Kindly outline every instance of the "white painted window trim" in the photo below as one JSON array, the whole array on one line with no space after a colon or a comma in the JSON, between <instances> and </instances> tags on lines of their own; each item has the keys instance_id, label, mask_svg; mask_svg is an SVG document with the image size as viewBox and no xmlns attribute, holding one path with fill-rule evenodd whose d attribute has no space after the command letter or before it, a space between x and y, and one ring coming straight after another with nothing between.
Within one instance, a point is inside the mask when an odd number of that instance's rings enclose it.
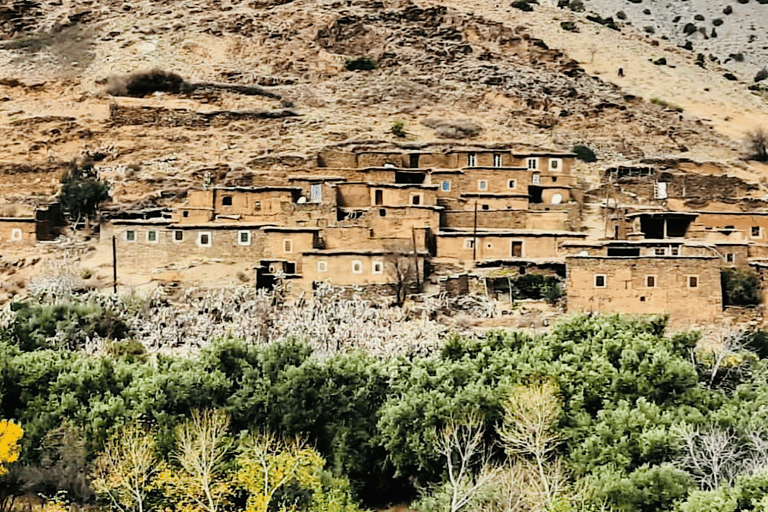
<instances>
[{"instance_id":1,"label":"white painted window trim","mask_svg":"<svg viewBox=\"0 0 768 512\"><path fill-rule=\"evenodd\" d=\"M173 232L172 239L174 243L182 243L184 240L184 231L182 230L173 230ZM181 233L181 239L177 239L176 235L178 234L176 233Z\"/></svg>"},{"instance_id":2,"label":"white painted window trim","mask_svg":"<svg viewBox=\"0 0 768 512\"><path fill-rule=\"evenodd\" d=\"M554 172L558 172L562 170L562 159L558 158L550 158L549 161L549 170ZM553 163L554 163L558 164L554 167L553 168Z\"/></svg>"},{"instance_id":3,"label":"white painted window trim","mask_svg":"<svg viewBox=\"0 0 768 512\"><path fill-rule=\"evenodd\" d=\"M363 272L363 264L361 260L353 260L351 263L351 270L353 274L362 274Z\"/></svg>"},{"instance_id":4,"label":"white painted window trim","mask_svg":"<svg viewBox=\"0 0 768 512\"><path fill-rule=\"evenodd\" d=\"M762 238L762 227L758 226L751 226L750 229L750 238ZM757 235L753 234L753 229L757 229Z\"/></svg>"},{"instance_id":5,"label":"white painted window trim","mask_svg":"<svg viewBox=\"0 0 768 512\"><path fill-rule=\"evenodd\" d=\"M539 168L539 159L536 157L530 157L526 158L526 166L528 170L538 170Z\"/></svg>"},{"instance_id":6,"label":"white painted window trim","mask_svg":"<svg viewBox=\"0 0 768 512\"><path fill-rule=\"evenodd\" d=\"M372 274L383 274L384 266L384 262L380 260L377 260L372 262Z\"/></svg>"},{"instance_id":7,"label":"white painted window trim","mask_svg":"<svg viewBox=\"0 0 768 512\"><path fill-rule=\"evenodd\" d=\"M606 288L607 286L607 275L603 274L595 274L593 280L594 288ZM603 284L602 286L597 283L599 277L603 277Z\"/></svg>"},{"instance_id":8,"label":"white painted window trim","mask_svg":"<svg viewBox=\"0 0 768 512\"><path fill-rule=\"evenodd\" d=\"M473 249L474 247L474 239L472 238L467 238L466 240L465 238L464 247L466 249Z\"/></svg>"},{"instance_id":9,"label":"white painted window trim","mask_svg":"<svg viewBox=\"0 0 768 512\"><path fill-rule=\"evenodd\" d=\"M509 179L508 182L508 188L511 189L516 189L517 180L515 179Z\"/></svg>"},{"instance_id":10,"label":"white painted window trim","mask_svg":"<svg viewBox=\"0 0 768 512\"><path fill-rule=\"evenodd\" d=\"M446 192L452 191L451 190L451 184L450 180L442 180L441 185L441 191ZM446 186L447 184L447 188Z\"/></svg>"},{"instance_id":11,"label":"white painted window trim","mask_svg":"<svg viewBox=\"0 0 768 512\"><path fill-rule=\"evenodd\" d=\"M200 247L211 247L212 245L212 233L209 231L203 231L198 233L197 241L197 245ZM206 234L208 238L208 242L207 244L203 243L202 239Z\"/></svg>"},{"instance_id":12,"label":"white painted window trim","mask_svg":"<svg viewBox=\"0 0 768 512\"><path fill-rule=\"evenodd\" d=\"M657 275L646 275L645 278L645 288L657 288L658 286L658 279ZM653 282L654 282L653 286L649 286L648 283L649 278L653 278Z\"/></svg>"},{"instance_id":13,"label":"white painted window trim","mask_svg":"<svg viewBox=\"0 0 768 512\"><path fill-rule=\"evenodd\" d=\"M157 230L156 230L151 229L146 232L146 242L149 243L158 243L159 239L159 234ZM150 233L154 233L154 235L155 239L153 240L150 239Z\"/></svg>"},{"instance_id":14,"label":"white painted window trim","mask_svg":"<svg viewBox=\"0 0 768 512\"><path fill-rule=\"evenodd\" d=\"M293 240L291 239L283 239L282 242L282 248L284 253L293 253Z\"/></svg>"},{"instance_id":15,"label":"white painted window trim","mask_svg":"<svg viewBox=\"0 0 768 512\"><path fill-rule=\"evenodd\" d=\"M23 234L21 229L19 228L12 228L11 233L11 237L9 238L13 241L21 241L23 238Z\"/></svg>"},{"instance_id":16,"label":"white painted window trim","mask_svg":"<svg viewBox=\"0 0 768 512\"><path fill-rule=\"evenodd\" d=\"M323 260L321 260L317 262L317 269L318 273L324 273L328 271L328 268L327 261Z\"/></svg>"},{"instance_id":17,"label":"white painted window trim","mask_svg":"<svg viewBox=\"0 0 768 512\"><path fill-rule=\"evenodd\" d=\"M477 165L477 154L475 153L468 153L467 156L467 167L476 167Z\"/></svg>"},{"instance_id":18,"label":"white painted window trim","mask_svg":"<svg viewBox=\"0 0 768 512\"><path fill-rule=\"evenodd\" d=\"M502 167L503 165L503 155L499 153L495 153L494 155L493 153L493 167L498 168Z\"/></svg>"},{"instance_id":19,"label":"white painted window trim","mask_svg":"<svg viewBox=\"0 0 768 512\"><path fill-rule=\"evenodd\" d=\"M686 287L689 288L699 288L700 286L700 280L699 275L687 275L686 278ZM691 278L695 278L696 280L696 286L691 286Z\"/></svg>"},{"instance_id":20,"label":"white painted window trim","mask_svg":"<svg viewBox=\"0 0 768 512\"><path fill-rule=\"evenodd\" d=\"M247 230L239 230L237 233L237 241L238 245L243 246L250 246L251 244L251 232ZM244 242L241 235L245 234L247 238Z\"/></svg>"},{"instance_id":21,"label":"white painted window trim","mask_svg":"<svg viewBox=\"0 0 768 512\"><path fill-rule=\"evenodd\" d=\"M125 241L130 242L135 242L136 240L136 231L134 230L125 230L124 235ZM129 238L129 233L133 234L133 239Z\"/></svg>"},{"instance_id":22,"label":"white painted window trim","mask_svg":"<svg viewBox=\"0 0 768 512\"><path fill-rule=\"evenodd\" d=\"M487 191L488 189L488 180L478 180L478 190L483 191Z\"/></svg>"},{"instance_id":23,"label":"white painted window trim","mask_svg":"<svg viewBox=\"0 0 768 512\"><path fill-rule=\"evenodd\" d=\"M539 185L540 183L540 174L533 174L532 177L532 184L535 185Z\"/></svg>"}]
</instances>

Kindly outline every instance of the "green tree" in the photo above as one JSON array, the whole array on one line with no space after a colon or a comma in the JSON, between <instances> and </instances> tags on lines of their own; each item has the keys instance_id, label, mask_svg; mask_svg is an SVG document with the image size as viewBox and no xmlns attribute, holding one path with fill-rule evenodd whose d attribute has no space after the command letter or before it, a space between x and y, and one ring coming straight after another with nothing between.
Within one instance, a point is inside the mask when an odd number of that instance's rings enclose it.
<instances>
[{"instance_id":1,"label":"green tree","mask_svg":"<svg viewBox=\"0 0 768 512\"><path fill-rule=\"evenodd\" d=\"M61 179L62 186L58 198L63 210L73 224L76 229L81 220L85 220L87 230L90 226L90 221L97 211L99 204L109 199L109 184L98 179L98 174L91 162L80 165L73 163L69 171L64 174Z\"/></svg>"}]
</instances>

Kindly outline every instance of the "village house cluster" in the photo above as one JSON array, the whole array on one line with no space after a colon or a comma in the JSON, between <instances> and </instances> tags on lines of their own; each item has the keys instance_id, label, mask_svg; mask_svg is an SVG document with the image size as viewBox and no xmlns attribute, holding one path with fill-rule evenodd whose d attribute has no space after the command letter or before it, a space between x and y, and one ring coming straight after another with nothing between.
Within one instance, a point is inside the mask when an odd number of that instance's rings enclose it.
<instances>
[{"instance_id":1,"label":"village house cluster","mask_svg":"<svg viewBox=\"0 0 768 512\"><path fill-rule=\"evenodd\" d=\"M118 263L155 268L181 266L199 259L223 259L253 267L257 287L270 287L279 279L296 291L308 291L324 280L336 286L357 286L400 294L433 289L467 292L467 278L483 281L485 292L503 298L509 293L509 276L530 273L559 275L564 281L569 311L665 313L692 321L706 321L719 316L723 309L722 269L754 268L762 280L768 275L768 211L745 207L745 202L701 202L706 176L678 171L661 172L647 167L606 169L601 186L588 190L574 178L575 155L502 144L466 146L435 143L413 148L376 144L320 151L314 163L292 171L272 172L249 186L225 186L211 183L189 192L186 201L164 215L146 218L128 213L103 222L100 235L106 242L114 237ZM0 220L0 238L24 242L49 231L38 218ZM726 194L747 194L738 182L712 180Z\"/></svg>"}]
</instances>

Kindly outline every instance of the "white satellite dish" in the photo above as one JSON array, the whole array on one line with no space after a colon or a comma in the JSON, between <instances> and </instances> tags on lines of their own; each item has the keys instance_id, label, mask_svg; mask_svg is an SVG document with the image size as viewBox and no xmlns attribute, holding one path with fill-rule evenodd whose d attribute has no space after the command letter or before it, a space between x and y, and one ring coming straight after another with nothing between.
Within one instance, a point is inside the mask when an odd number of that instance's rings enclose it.
<instances>
[{"instance_id":1,"label":"white satellite dish","mask_svg":"<svg viewBox=\"0 0 768 512\"><path fill-rule=\"evenodd\" d=\"M589 256L588 252L586 251L581 251L576 255L579 256Z\"/></svg>"},{"instance_id":2,"label":"white satellite dish","mask_svg":"<svg viewBox=\"0 0 768 512\"><path fill-rule=\"evenodd\" d=\"M551 204L553 205L557 205L561 204L563 200L563 196L559 193L557 193L552 196L551 200Z\"/></svg>"},{"instance_id":3,"label":"white satellite dish","mask_svg":"<svg viewBox=\"0 0 768 512\"><path fill-rule=\"evenodd\" d=\"M299 204L303 204L307 203L307 198L303 196L297 200L298 205Z\"/></svg>"}]
</instances>

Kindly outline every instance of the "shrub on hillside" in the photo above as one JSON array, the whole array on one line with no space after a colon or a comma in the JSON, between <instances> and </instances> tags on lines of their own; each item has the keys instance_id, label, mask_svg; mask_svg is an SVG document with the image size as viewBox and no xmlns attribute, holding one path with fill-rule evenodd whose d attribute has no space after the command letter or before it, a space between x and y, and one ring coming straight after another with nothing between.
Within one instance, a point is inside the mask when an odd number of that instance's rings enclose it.
<instances>
[{"instance_id":1,"label":"shrub on hillside","mask_svg":"<svg viewBox=\"0 0 768 512\"><path fill-rule=\"evenodd\" d=\"M399 120L393 123L390 129L390 132L397 137L405 137L406 135L405 125L403 121Z\"/></svg>"},{"instance_id":2,"label":"shrub on hillside","mask_svg":"<svg viewBox=\"0 0 768 512\"><path fill-rule=\"evenodd\" d=\"M107 85L107 93L114 96L123 96L142 97L157 92L179 93L184 91L186 87L186 83L180 75L155 68L148 71L139 72L123 76L115 76L109 77Z\"/></svg>"},{"instance_id":3,"label":"shrub on hillside","mask_svg":"<svg viewBox=\"0 0 768 512\"><path fill-rule=\"evenodd\" d=\"M99 204L109 199L109 183L100 180L92 163L87 163L80 165L73 163L69 171L62 176L61 180L62 186L58 198L60 205L76 229L81 220L85 219L87 228L92 217L96 214Z\"/></svg>"},{"instance_id":4,"label":"shrub on hillside","mask_svg":"<svg viewBox=\"0 0 768 512\"><path fill-rule=\"evenodd\" d=\"M735 305L742 306L759 304L761 300L760 287L758 277L753 269L728 268L723 270L721 275L723 294L723 301L724 305Z\"/></svg>"},{"instance_id":5,"label":"shrub on hillside","mask_svg":"<svg viewBox=\"0 0 768 512\"><path fill-rule=\"evenodd\" d=\"M524 0L514 0L516 1L512 2L511 6L517 9L521 10L525 12L529 12L533 11L533 7L530 5L528 1Z\"/></svg>"},{"instance_id":6,"label":"shrub on hillside","mask_svg":"<svg viewBox=\"0 0 768 512\"><path fill-rule=\"evenodd\" d=\"M747 133L747 144L749 152L749 158L762 162L768 162L768 131L761 127Z\"/></svg>"},{"instance_id":7,"label":"shrub on hillside","mask_svg":"<svg viewBox=\"0 0 768 512\"><path fill-rule=\"evenodd\" d=\"M576 145L572 148L572 152L577 155L576 156L579 160L590 163L597 161L597 157L592 149L584 145Z\"/></svg>"},{"instance_id":8,"label":"shrub on hillside","mask_svg":"<svg viewBox=\"0 0 768 512\"><path fill-rule=\"evenodd\" d=\"M368 71L376 69L378 65L376 61L370 57L362 56L351 59L346 59L344 66L346 70L351 71Z\"/></svg>"}]
</instances>

